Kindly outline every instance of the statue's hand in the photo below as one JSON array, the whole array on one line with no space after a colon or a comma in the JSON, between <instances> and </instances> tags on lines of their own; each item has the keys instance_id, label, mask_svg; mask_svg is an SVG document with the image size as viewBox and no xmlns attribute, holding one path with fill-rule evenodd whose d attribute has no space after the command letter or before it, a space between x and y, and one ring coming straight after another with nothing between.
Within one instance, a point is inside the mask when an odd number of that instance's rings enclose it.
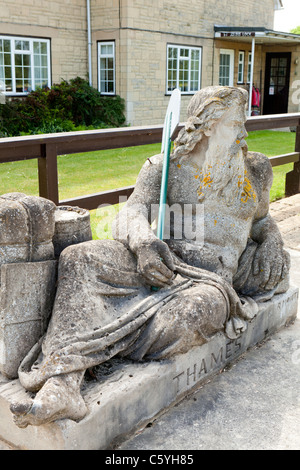
<instances>
[{"instance_id":1,"label":"statue's hand","mask_svg":"<svg viewBox=\"0 0 300 470\"><path fill-rule=\"evenodd\" d=\"M137 252L138 262L137 268L139 273L143 276L149 285L155 287L163 287L171 283L171 281L174 276L174 270L175 268L170 250L167 244L158 239L142 245Z\"/></svg>"},{"instance_id":2,"label":"statue's hand","mask_svg":"<svg viewBox=\"0 0 300 470\"><path fill-rule=\"evenodd\" d=\"M289 260L289 255L283 249L281 244L277 244L272 240L265 240L258 248L255 255L253 263L253 274L260 277L260 287L266 290L271 290L276 287L279 282L287 275L289 268L290 261Z\"/></svg>"}]
</instances>

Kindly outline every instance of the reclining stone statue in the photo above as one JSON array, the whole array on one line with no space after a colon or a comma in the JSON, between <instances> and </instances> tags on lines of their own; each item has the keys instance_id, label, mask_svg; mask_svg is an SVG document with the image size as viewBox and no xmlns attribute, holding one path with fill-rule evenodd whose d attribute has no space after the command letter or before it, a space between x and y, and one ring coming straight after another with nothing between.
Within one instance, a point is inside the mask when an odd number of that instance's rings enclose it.
<instances>
[{"instance_id":1,"label":"reclining stone statue","mask_svg":"<svg viewBox=\"0 0 300 470\"><path fill-rule=\"evenodd\" d=\"M248 152L245 137L247 92L241 88L227 87L209 87L195 93L188 107L188 118L183 129L178 134L170 160L168 192L168 206L172 209L163 242L156 237L153 225L159 201L163 156L156 155L146 161L139 174L134 191L114 222L114 240L93 240L68 247L62 251L59 261L57 291L50 322L46 333L24 358L19 369L19 379L23 387L33 394L30 399L10 405L15 422L20 427L39 425L63 418L81 420L88 411L80 392L80 388L85 371L102 363L117 355L137 361L160 360L172 358L208 341L212 336L221 331L230 338L237 338L247 327L247 321L255 316L258 303L288 289L289 255L285 252L279 230L269 214L269 192L272 182L272 169L267 157L259 153Z\"/></svg>"}]
</instances>

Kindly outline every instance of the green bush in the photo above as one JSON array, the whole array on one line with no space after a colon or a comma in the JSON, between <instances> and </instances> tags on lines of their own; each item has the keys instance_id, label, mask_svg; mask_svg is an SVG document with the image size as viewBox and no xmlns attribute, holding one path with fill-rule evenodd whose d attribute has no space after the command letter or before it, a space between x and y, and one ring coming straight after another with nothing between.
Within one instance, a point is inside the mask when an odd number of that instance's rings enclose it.
<instances>
[{"instance_id":1,"label":"green bush","mask_svg":"<svg viewBox=\"0 0 300 470\"><path fill-rule=\"evenodd\" d=\"M13 136L25 134L31 134L72 131L78 127L83 128L91 127L90 128L119 127L125 124L124 107L124 100L117 96L103 96L84 79L78 77L69 81L63 81L59 84L52 85L52 88L39 89L30 93L23 99L15 99L5 104L0 105L0 136Z\"/></svg>"}]
</instances>

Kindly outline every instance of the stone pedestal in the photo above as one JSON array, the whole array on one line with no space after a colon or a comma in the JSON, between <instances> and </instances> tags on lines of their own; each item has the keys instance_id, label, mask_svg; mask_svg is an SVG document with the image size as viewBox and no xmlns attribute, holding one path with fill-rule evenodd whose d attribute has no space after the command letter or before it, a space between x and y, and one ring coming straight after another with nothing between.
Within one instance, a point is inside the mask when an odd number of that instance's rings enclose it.
<instances>
[{"instance_id":1,"label":"stone pedestal","mask_svg":"<svg viewBox=\"0 0 300 470\"><path fill-rule=\"evenodd\" d=\"M0 372L9 379L16 378L18 375L17 371L21 361L32 347L45 332L52 309L55 294L56 272L57 261L52 260L38 262L5 264L1 266L0 277L1 288L0 289Z\"/></svg>"},{"instance_id":2,"label":"stone pedestal","mask_svg":"<svg viewBox=\"0 0 300 470\"><path fill-rule=\"evenodd\" d=\"M96 371L97 380L84 382L82 393L89 409L87 416L79 423L66 419L38 427L30 426L22 430L14 425L9 407L10 403L26 393L17 380L10 381L0 376L0 438L17 448L35 450L89 450L106 449L116 442L151 420L162 411L172 405L215 374L220 372L227 365L235 361L248 349L291 322L296 318L298 302L298 288L290 288L287 293L275 296L272 300L261 304L257 316L249 323L246 331L237 340L229 340L223 333L218 333L207 344L194 348L186 354L179 355L172 360L136 364L127 361L115 359L100 367Z\"/></svg>"}]
</instances>

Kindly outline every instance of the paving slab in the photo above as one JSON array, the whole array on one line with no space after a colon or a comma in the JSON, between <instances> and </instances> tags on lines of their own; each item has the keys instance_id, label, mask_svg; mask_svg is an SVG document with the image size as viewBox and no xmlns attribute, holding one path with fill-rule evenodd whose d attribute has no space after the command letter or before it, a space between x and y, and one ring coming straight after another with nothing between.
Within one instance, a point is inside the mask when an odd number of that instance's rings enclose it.
<instances>
[{"instance_id":1,"label":"paving slab","mask_svg":"<svg viewBox=\"0 0 300 470\"><path fill-rule=\"evenodd\" d=\"M286 247L296 250L300 250L300 194L296 194L296 195L281 199L270 204L270 213L274 219L276 221L283 238Z\"/></svg>"}]
</instances>

